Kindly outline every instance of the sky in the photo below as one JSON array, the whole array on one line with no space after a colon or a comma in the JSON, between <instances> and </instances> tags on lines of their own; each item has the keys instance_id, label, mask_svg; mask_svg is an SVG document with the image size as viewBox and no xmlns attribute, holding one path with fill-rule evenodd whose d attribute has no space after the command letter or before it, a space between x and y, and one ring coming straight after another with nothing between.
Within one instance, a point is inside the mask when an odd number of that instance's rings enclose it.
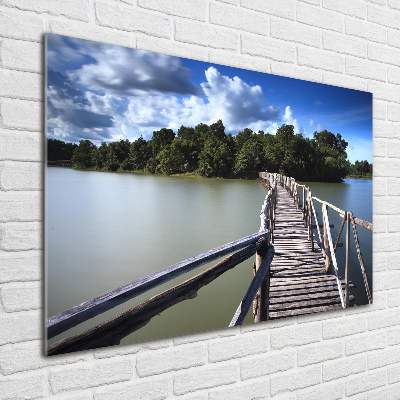
<instances>
[{"instance_id":1,"label":"sky","mask_svg":"<svg viewBox=\"0 0 400 400\"><path fill-rule=\"evenodd\" d=\"M223 121L226 133L236 134L245 128L250 128L256 132L260 130L274 134L282 124L292 124L296 132L310 139L315 131L327 130L335 134L340 133L349 144L347 150L349 162L366 160L372 164L372 94L370 93L209 63L52 34L47 34L47 137L75 143L87 138L97 145L125 139L133 141L142 136L147 140L151 139L153 131L163 128L172 128L176 134L181 125L193 127L200 123L211 124L219 119Z\"/></svg>"}]
</instances>

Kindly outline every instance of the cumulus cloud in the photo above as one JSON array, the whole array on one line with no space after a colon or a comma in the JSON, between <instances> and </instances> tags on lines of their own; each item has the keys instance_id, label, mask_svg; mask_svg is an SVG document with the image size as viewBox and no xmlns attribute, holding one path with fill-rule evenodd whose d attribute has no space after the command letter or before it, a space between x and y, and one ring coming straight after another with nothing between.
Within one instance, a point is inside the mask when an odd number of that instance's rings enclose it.
<instances>
[{"instance_id":1,"label":"cumulus cloud","mask_svg":"<svg viewBox=\"0 0 400 400\"><path fill-rule=\"evenodd\" d=\"M251 86L238 77L231 78L221 75L216 68L210 67L205 72L206 81L200 84L203 91L203 96L190 96L181 98L176 96L152 96L131 98L125 117L132 124L137 125L139 131L145 134L146 128L158 129L166 126L172 129L178 129L181 125L194 126L201 122L209 124L221 118L228 131L235 132L247 127L257 131L262 129L266 131L276 129L272 122L279 120L279 109L265 103L264 97L261 87L257 85Z\"/></svg>"},{"instance_id":2,"label":"cumulus cloud","mask_svg":"<svg viewBox=\"0 0 400 400\"><path fill-rule=\"evenodd\" d=\"M100 138L107 139L109 135L108 129L114 126L113 117L104 112L93 112L89 101L81 91L72 85L68 78L61 73L49 70L47 77L48 82L47 93L47 127L50 134L57 138L70 141L76 141L82 139L89 139Z\"/></svg>"},{"instance_id":3,"label":"cumulus cloud","mask_svg":"<svg viewBox=\"0 0 400 400\"><path fill-rule=\"evenodd\" d=\"M190 70L183 66L179 58L161 54L115 46L97 43L94 49L88 44L87 52L91 54L93 61L84 65L78 69L68 73L69 78L81 85L99 92L121 96L142 96L155 95L160 93L184 95L199 94L199 89L190 81Z\"/></svg>"},{"instance_id":4,"label":"cumulus cloud","mask_svg":"<svg viewBox=\"0 0 400 400\"><path fill-rule=\"evenodd\" d=\"M287 106L284 113L283 118L284 123L288 125L293 125L294 127L294 133L299 134L297 133L302 133L304 132L304 128L301 126L297 120L298 119L293 118L293 111L292 111L290 106Z\"/></svg>"}]
</instances>

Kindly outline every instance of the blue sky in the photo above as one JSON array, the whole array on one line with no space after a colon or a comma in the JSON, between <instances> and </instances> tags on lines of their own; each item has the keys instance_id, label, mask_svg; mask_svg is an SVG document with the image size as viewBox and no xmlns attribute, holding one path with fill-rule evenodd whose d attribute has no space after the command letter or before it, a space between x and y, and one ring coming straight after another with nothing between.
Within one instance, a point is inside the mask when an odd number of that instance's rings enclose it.
<instances>
[{"instance_id":1,"label":"blue sky","mask_svg":"<svg viewBox=\"0 0 400 400\"><path fill-rule=\"evenodd\" d=\"M372 93L364 92L214 64L51 34L47 34L47 125L48 137L76 143L83 139L89 139L97 145L104 141L108 142L124 139L135 140L142 135L147 140L151 138L153 131L165 127L172 128L175 132L182 125L195 127L198 123L210 124L222 118L227 133L235 134L246 127L274 134L283 123L295 125L295 132L311 138L314 131L328 130L335 134L340 133L349 144L347 149L348 157L351 162L365 159L372 163Z\"/></svg>"}]
</instances>

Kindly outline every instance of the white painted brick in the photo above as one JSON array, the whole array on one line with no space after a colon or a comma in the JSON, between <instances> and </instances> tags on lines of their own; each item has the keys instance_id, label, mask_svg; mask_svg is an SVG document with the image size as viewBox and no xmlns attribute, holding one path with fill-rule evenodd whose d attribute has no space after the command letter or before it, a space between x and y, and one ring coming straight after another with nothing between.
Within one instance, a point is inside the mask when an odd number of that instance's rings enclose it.
<instances>
[{"instance_id":1,"label":"white painted brick","mask_svg":"<svg viewBox=\"0 0 400 400\"><path fill-rule=\"evenodd\" d=\"M387 295L388 297L388 307L391 308L396 307L400 307L400 290L390 290Z\"/></svg>"},{"instance_id":2,"label":"white painted brick","mask_svg":"<svg viewBox=\"0 0 400 400\"><path fill-rule=\"evenodd\" d=\"M288 318L283 318L275 320L256 323L251 323L243 325L240 326L240 333L258 332L266 329L270 332L278 328L284 327L287 326L294 326L296 321L294 320L296 319Z\"/></svg>"},{"instance_id":3,"label":"white painted brick","mask_svg":"<svg viewBox=\"0 0 400 400\"><path fill-rule=\"evenodd\" d=\"M266 38L258 36L253 36L242 34L241 37L241 52L245 54L255 55L256 56L265 57L271 60L286 62L290 63L294 63L295 59L295 45L288 43L282 42L278 40L274 39Z\"/></svg>"},{"instance_id":4,"label":"white painted brick","mask_svg":"<svg viewBox=\"0 0 400 400\"><path fill-rule=\"evenodd\" d=\"M225 51L211 49L209 53L209 62L219 64L226 65L238 68L247 69L254 71L257 71L265 73L270 73L270 64L269 60L261 57L257 57Z\"/></svg>"},{"instance_id":5,"label":"white painted brick","mask_svg":"<svg viewBox=\"0 0 400 400\"><path fill-rule=\"evenodd\" d=\"M395 9L400 10L400 3L396 0L388 0L388 6Z\"/></svg>"},{"instance_id":6,"label":"white painted brick","mask_svg":"<svg viewBox=\"0 0 400 400\"><path fill-rule=\"evenodd\" d=\"M264 333L262 334L242 335L242 337L228 338L210 342L208 346L209 361L212 362L222 361L267 352L269 347L269 338L268 334Z\"/></svg>"},{"instance_id":7,"label":"white painted brick","mask_svg":"<svg viewBox=\"0 0 400 400\"><path fill-rule=\"evenodd\" d=\"M277 2L273 0L241 0L241 6L247 8L266 13L270 15L276 16L288 19L294 20L295 14L295 2L292 0L284 0Z\"/></svg>"},{"instance_id":8,"label":"white painted brick","mask_svg":"<svg viewBox=\"0 0 400 400\"><path fill-rule=\"evenodd\" d=\"M387 231L387 217L383 215L374 215L373 224L374 233L386 233ZM374 290L378 290L375 286L375 279L374 282Z\"/></svg>"},{"instance_id":9,"label":"white painted brick","mask_svg":"<svg viewBox=\"0 0 400 400\"><path fill-rule=\"evenodd\" d=\"M397 85L400 85L400 68L394 67L392 66L388 66L387 73L388 78L388 82L393 83Z\"/></svg>"},{"instance_id":10,"label":"white painted brick","mask_svg":"<svg viewBox=\"0 0 400 400\"><path fill-rule=\"evenodd\" d=\"M344 390L344 384L341 382L332 382L334 383L329 383L317 386L310 389L306 389L298 392L297 396L297 400L318 400L322 399L327 400L337 400L343 398Z\"/></svg>"},{"instance_id":11,"label":"white painted brick","mask_svg":"<svg viewBox=\"0 0 400 400\"><path fill-rule=\"evenodd\" d=\"M0 129L0 140L1 144L0 149L0 160L31 161L41 161L44 154L43 149L43 133L35 132L24 132L9 130L4 130Z\"/></svg>"},{"instance_id":12,"label":"white painted brick","mask_svg":"<svg viewBox=\"0 0 400 400\"><path fill-rule=\"evenodd\" d=\"M350 89L365 91L367 90L367 81L363 79L353 77L338 73L324 72L323 75L323 83L342 87Z\"/></svg>"},{"instance_id":13,"label":"white painted brick","mask_svg":"<svg viewBox=\"0 0 400 400\"><path fill-rule=\"evenodd\" d=\"M174 41L164 39L148 37L149 36L139 35L136 40L138 49L160 53L175 56L181 57L188 58L201 61L208 61L209 50L203 47L198 46L194 46ZM219 49L217 53L220 53Z\"/></svg>"},{"instance_id":14,"label":"white painted brick","mask_svg":"<svg viewBox=\"0 0 400 400\"><path fill-rule=\"evenodd\" d=\"M238 45L238 33L228 30L206 24L190 22L181 20L175 22L175 38L177 41L216 48L230 50L236 50Z\"/></svg>"},{"instance_id":15,"label":"white painted brick","mask_svg":"<svg viewBox=\"0 0 400 400\"><path fill-rule=\"evenodd\" d=\"M33 374L26 374L9 377L2 377L0 380L0 400L19 399L29 399L44 398L46 395L46 372L42 372Z\"/></svg>"},{"instance_id":16,"label":"white painted brick","mask_svg":"<svg viewBox=\"0 0 400 400\"><path fill-rule=\"evenodd\" d=\"M167 398L168 394L168 379L152 379L145 382L141 381L135 381L121 385L106 386L105 388L99 388L94 391L94 400L130 400L134 399L147 400L162 400Z\"/></svg>"},{"instance_id":17,"label":"white painted brick","mask_svg":"<svg viewBox=\"0 0 400 400\"><path fill-rule=\"evenodd\" d=\"M305 346L297 350L297 366L303 366L320 363L324 361L335 359L344 356L344 344L340 341L326 341L328 342L319 343L316 345L309 346Z\"/></svg>"},{"instance_id":18,"label":"white painted brick","mask_svg":"<svg viewBox=\"0 0 400 400\"><path fill-rule=\"evenodd\" d=\"M67 395L62 395L64 394L52 396L51 399L54 400L92 400L92 397L90 391L82 392L81 390L80 393L76 394L75 392L74 394L70 393Z\"/></svg>"},{"instance_id":19,"label":"white painted brick","mask_svg":"<svg viewBox=\"0 0 400 400\"><path fill-rule=\"evenodd\" d=\"M322 0L299 0L310 4L311 4L319 6L320 5Z\"/></svg>"},{"instance_id":20,"label":"white painted brick","mask_svg":"<svg viewBox=\"0 0 400 400\"><path fill-rule=\"evenodd\" d=\"M298 64L334 72L343 72L344 68L344 57L341 56L334 53L321 50L317 49L313 49L305 47L299 47L297 53L297 60Z\"/></svg>"},{"instance_id":21,"label":"white painted brick","mask_svg":"<svg viewBox=\"0 0 400 400\"><path fill-rule=\"evenodd\" d=\"M387 0L365 0L368 2L377 4L382 5L386 5Z\"/></svg>"},{"instance_id":22,"label":"white painted brick","mask_svg":"<svg viewBox=\"0 0 400 400\"><path fill-rule=\"evenodd\" d=\"M237 332L235 328L227 328L213 331L196 333L195 334L178 336L173 338L174 345L178 345L191 343L219 338L231 336L236 336Z\"/></svg>"},{"instance_id":23,"label":"white painted brick","mask_svg":"<svg viewBox=\"0 0 400 400\"><path fill-rule=\"evenodd\" d=\"M367 7L365 3L361 1L357 0L323 0L323 7L338 12L354 17L365 19L367 15Z\"/></svg>"},{"instance_id":24,"label":"white painted brick","mask_svg":"<svg viewBox=\"0 0 400 400\"><path fill-rule=\"evenodd\" d=\"M346 64L345 68L346 74L352 75L364 78L377 80L380 81L386 81L386 65L382 64L376 62L354 58L346 58Z\"/></svg>"},{"instance_id":25,"label":"white painted brick","mask_svg":"<svg viewBox=\"0 0 400 400\"><path fill-rule=\"evenodd\" d=\"M388 383L391 384L395 383L400 382L400 365L389 368L388 367L387 373Z\"/></svg>"},{"instance_id":26,"label":"white painted brick","mask_svg":"<svg viewBox=\"0 0 400 400\"><path fill-rule=\"evenodd\" d=\"M0 283L24 281L32 281L39 280L42 275L42 253L35 251L29 251L16 253L0 251Z\"/></svg>"},{"instance_id":27,"label":"white painted brick","mask_svg":"<svg viewBox=\"0 0 400 400\"><path fill-rule=\"evenodd\" d=\"M373 103L373 118L375 119L386 120L387 115L386 110L387 112L387 103L383 101L379 100L374 100ZM374 142L374 148L376 144L376 142L380 142L376 139ZM382 144L385 141L381 141Z\"/></svg>"},{"instance_id":28,"label":"white painted brick","mask_svg":"<svg viewBox=\"0 0 400 400\"><path fill-rule=\"evenodd\" d=\"M355 338L348 339L345 344L346 352L347 356L385 348L386 346L386 331L381 331L377 333L370 333L359 335Z\"/></svg>"},{"instance_id":29,"label":"white painted brick","mask_svg":"<svg viewBox=\"0 0 400 400\"><path fill-rule=\"evenodd\" d=\"M278 372L286 371L295 367L296 361L296 353L293 351L287 351L283 352L273 352L265 354L261 356L248 358L240 361L241 379L243 380L265 376Z\"/></svg>"},{"instance_id":30,"label":"white painted brick","mask_svg":"<svg viewBox=\"0 0 400 400\"><path fill-rule=\"evenodd\" d=\"M246 400L263 399L267 397L269 392L269 379L264 379L259 381L253 381L250 383L231 386L225 386L224 388L210 391L208 399L211 400L230 400L235 399Z\"/></svg>"},{"instance_id":31,"label":"white painted brick","mask_svg":"<svg viewBox=\"0 0 400 400\"><path fill-rule=\"evenodd\" d=\"M239 2L239 0L216 0L224 3L232 4L233 5L237 5Z\"/></svg>"},{"instance_id":32,"label":"white painted brick","mask_svg":"<svg viewBox=\"0 0 400 400\"><path fill-rule=\"evenodd\" d=\"M92 364L70 366L55 370L50 371L49 378L52 393L54 394L65 391L83 389L119 382L127 381L131 379L133 366L131 360L125 358L117 361L104 360L96 361Z\"/></svg>"},{"instance_id":33,"label":"white painted brick","mask_svg":"<svg viewBox=\"0 0 400 400\"><path fill-rule=\"evenodd\" d=\"M42 222L9 222L0 225L0 250L10 251L21 250L38 250L42 248Z\"/></svg>"},{"instance_id":34,"label":"white painted brick","mask_svg":"<svg viewBox=\"0 0 400 400\"><path fill-rule=\"evenodd\" d=\"M400 227L400 216L398 215L394 216L390 216L388 219L388 232L398 232ZM394 282L390 285L396 285L396 283ZM375 288L375 280L374 282L374 290ZM386 287L387 283L383 285Z\"/></svg>"},{"instance_id":35,"label":"white painted brick","mask_svg":"<svg viewBox=\"0 0 400 400\"><path fill-rule=\"evenodd\" d=\"M386 196L386 178L384 178L374 177L373 190L373 196ZM383 140L374 140L374 142L373 146L375 147L375 141L379 144L376 146L380 149L376 155L374 152L374 156L378 156L382 157L386 156L386 145L385 147L386 142L382 139ZM376 266L374 261L374 271Z\"/></svg>"},{"instance_id":36,"label":"white painted brick","mask_svg":"<svg viewBox=\"0 0 400 400\"><path fill-rule=\"evenodd\" d=\"M138 353L141 350L155 350L167 348L171 346L172 340L171 338L164 339L154 340L147 342L143 342L135 344L115 346L106 348L96 349L94 354L95 358L109 358L123 355L134 354Z\"/></svg>"},{"instance_id":37,"label":"white painted brick","mask_svg":"<svg viewBox=\"0 0 400 400\"><path fill-rule=\"evenodd\" d=\"M30 282L28 283L14 283L3 286L1 290L1 296L3 304L4 310L7 312L11 312L31 310L39 309L43 308L42 293L42 285L38 282Z\"/></svg>"},{"instance_id":38,"label":"white painted brick","mask_svg":"<svg viewBox=\"0 0 400 400\"><path fill-rule=\"evenodd\" d=\"M371 313L367 315L368 321L368 330L373 330L378 329L395 326L400 324L400 308L396 308L398 309L393 309L382 311Z\"/></svg>"},{"instance_id":39,"label":"white painted brick","mask_svg":"<svg viewBox=\"0 0 400 400\"><path fill-rule=\"evenodd\" d=\"M371 60L377 61L381 63L390 64L397 66L400 66L400 50L387 46L383 46L379 44L369 43L368 46L368 58Z\"/></svg>"},{"instance_id":40,"label":"white painted brick","mask_svg":"<svg viewBox=\"0 0 400 400\"><path fill-rule=\"evenodd\" d=\"M346 377L366 371L366 365L367 367L366 358L363 354L363 356L346 357L334 361L328 362L323 364L323 381L326 382Z\"/></svg>"},{"instance_id":41,"label":"white painted brick","mask_svg":"<svg viewBox=\"0 0 400 400\"><path fill-rule=\"evenodd\" d=\"M396 271L386 271L374 275L374 290L378 291L383 290L400 289L400 274ZM388 219L388 231L394 231L392 225L392 221L399 223L400 221L399 216L393 216ZM397 232L400 226L397 225Z\"/></svg>"},{"instance_id":42,"label":"white painted brick","mask_svg":"<svg viewBox=\"0 0 400 400\"><path fill-rule=\"evenodd\" d=\"M170 38L171 34L171 30L170 19L154 14L155 13L144 12L135 8L114 3L96 2L96 14L97 20L100 25L127 31L139 32L158 37Z\"/></svg>"},{"instance_id":43,"label":"white painted brick","mask_svg":"<svg viewBox=\"0 0 400 400\"><path fill-rule=\"evenodd\" d=\"M319 323L313 323L315 324L300 325L296 325L292 327L287 327L275 330L271 332L270 337L271 345L271 349L282 349L288 346L296 346L308 344L320 341L322 336L322 325Z\"/></svg>"},{"instance_id":44,"label":"white painted brick","mask_svg":"<svg viewBox=\"0 0 400 400\"><path fill-rule=\"evenodd\" d=\"M297 21L305 24L315 26L320 28L332 30L338 32L343 32L343 17L336 13L325 9L302 3L298 3L297 8ZM329 21L329 24L326 22Z\"/></svg>"},{"instance_id":45,"label":"white painted brick","mask_svg":"<svg viewBox=\"0 0 400 400\"><path fill-rule=\"evenodd\" d=\"M322 71L317 71L313 69L306 67L284 63L276 62L271 62L271 73L281 76L287 76L287 77L322 83Z\"/></svg>"},{"instance_id":46,"label":"white painted brick","mask_svg":"<svg viewBox=\"0 0 400 400\"><path fill-rule=\"evenodd\" d=\"M0 58L1 66L4 68L29 72L38 73L43 73L43 68L42 63L44 50L42 44L30 42L26 42L19 40L10 40L4 39L0 41Z\"/></svg>"},{"instance_id":47,"label":"white painted brick","mask_svg":"<svg viewBox=\"0 0 400 400\"><path fill-rule=\"evenodd\" d=\"M89 18L89 2L86 0L52 0L29 2L22 0L3 0L2 3L4 5L38 13L48 13L54 15L61 15L66 17L83 21L87 21Z\"/></svg>"},{"instance_id":48,"label":"white painted brick","mask_svg":"<svg viewBox=\"0 0 400 400\"><path fill-rule=\"evenodd\" d=\"M374 25L364 21L357 20L346 18L345 21L345 33L351 35L355 36L375 42L382 43L386 43L386 29L382 27Z\"/></svg>"},{"instance_id":49,"label":"white painted brick","mask_svg":"<svg viewBox=\"0 0 400 400\"><path fill-rule=\"evenodd\" d=\"M31 162L7 161L2 161L0 164L0 187L4 190L41 190L43 182L43 163Z\"/></svg>"},{"instance_id":50,"label":"white painted brick","mask_svg":"<svg viewBox=\"0 0 400 400\"><path fill-rule=\"evenodd\" d=\"M354 56L364 58L366 58L367 54L367 45L365 41L342 34L327 31L323 33L323 48L329 50Z\"/></svg>"},{"instance_id":51,"label":"white painted brick","mask_svg":"<svg viewBox=\"0 0 400 400\"><path fill-rule=\"evenodd\" d=\"M22 342L41 338L42 333L41 324L41 314L37 310L33 311L25 311L17 313L7 314L0 314L0 346L5 344Z\"/></svg>"},{"instance_id":52,"label":"white painted brick","mask_svg":"<svg viewBox=\"0 0 400 400\"><path fill-rule=\"evenodd\" d=\"M66 21L63 19L50 19L49 24L50 32L56 34L75 37L87 40L98 41L105 43L128 47L133 47L133 41L130 33L119 31L105 27L95 26L89 23L79 23L70 21Z\"/></svg>"},{"instance_id":53,"label":"white painted brick","mask_svg":"<svg viewBox=\"0 0 400 400\"><path fill-rule=\"evenodd\" d=\"M374 82L370 81L372 82L368 82L368 91L374 93L374 99L380 99L400 103L400 93L398 85L385 84L380 82Z\"/></svg>"},{"instance_id":54,"label":"white painted brick","mask_svg":"<svg viewBox=\"0 0 400 400\"><path fill-rule=\"evenodd\" d=\"M387 39L388 45L398 47L400 47L400 32L396 30L392 30L388 29L387 35Z\"/></svg>"},{"instance_id":55,"label":"white painted brick","mask_svg":"<svg viewBox=\"0 0 400 400\"><path fill-rule=\"evenodd\" d=\"M191 394L190 394L186 396L179 396L179 400L208 400L208 396L207 392L203 391L201 393ZM176 400L176 399L175 395L174 397L168 397L167 400Z\"/></svg>"},{"instance_id":56,"label":"white painted brick","mask_svg":"<svg viewBox=\"0 0 400 400\"><path fill-rule=\"evenodd\" d=\"M345 384L345 392L346 396L353 396L353 395L369 391L386 385L386 370L379 370L379 371L375 371L356 376L349 379Z\"/></svg>"},{"instance_id":57,"label":"white painted brick","mask_svg":"<svg viewBox=\"0 0 400 400\"><path fill-rule=\"evenodd\" d=\"M163 13L196 20L205 21L206 17L207 6L205 0L176 0L172 2L164 2L157 0L137 0L138 6L148 9L158 11Z\"/></svg>"},{"instance_id":58,"label":"white painted brick","mask_svg":"<svg viewBox=\"0 0 400 400\"><path fill-rule=\"evenodd\" d=\"M180 346L164 350L154 351L142 353L137 356L136 367L137 372L140 377L150 376L152 375L159 374L171 371L175 371L205 364L207 359L206 344L201 344L199 345L190 345Z\"/></svg>"},{"instance_id":59,"label":"white painted brick","mask_svg":"<svg viewBox=\"0 0 400 400\"><path fill-rule=\"evenodd\" d=\"M368 400L393 400L397 398L400 392L400 385L393 385L395 386L390 386L386 387L373 391L369 391L368 394Z\"/></svg>"},{"instance_id":60,"label":"white painted brick","mask_svg":"<svg viewBox=\"0 0 400 400\"><path fill-rule=\"evenodd\" d=\"M42 204L42 193L38 192L8 192L0 191L0 222L19 221L41 220L43 215Z\"/></svg>"},{"instance_id":61,"label":"white painted brick","mask_svg":"<svg viewBox=\"0 0 400 400\"><path fill-rule=\"evenodd\" d=\"M32 41L41 42L43 41L43 34L45 30L44 24L41 18L35 15L11 11L6 8L2 8L0 11L0 36L8 38Z\"/></svg>"},{"instance_id":62,"label":"white painted brick","mask_svg":"<svg viewBox=\"0 0 400 400\"><path fill-rule=\"evenodd\" d=\"M398 262L400 254L398 253L392 252L387 255L387 265L389 270L399 270L400 268L400 263ZM390 181L389 184L391 183Z\"/></svg>"},{"instance_id":63,"label":"white painted brick","mask_svg":"<svg viewBox=\"0 0 400 400\"><path fill-rule=\"evenodd\" d=\"M371 353L367 355L367 364L368 370L373 370L371 369L379 368L393 364L400 363L400 346L396 346L385 350L376 351Z\"/></svg>"},{"instance_id":64,"label":"white painted brick","mask_svg":"<svg viewBox=\"0 0 400 400\"><path fill-rule=\"evenodd\" d=\"M387 330L387 342L388 346L400 345L400 327L396 327Z\"/></svg>"},{"instance_id":65,"label":"white painted brick","mask_svg":"<svg viewBox=\"0 0 400 400\"><path fill-rule=\"evenodd\" d=\"M318 29L308 26L300 25L294 22L283 20L271 20L271 36L275 38L293 42L300 43L311 46L316 47L320 47L320 41L321 35Z\"/></svg>"},{"instance_id":66,"label":"white painted brick","mask_svg":"<svg viewBox=\"0 0 400 400\"><path fill-rule=\"evenodd\" d=\"M312 386L317 384L321 382L321 366L311 366L313 367L301 368L297 369L292 372L287 372L271 377L271 395L274 396L277 394L295 390Z\"/></svg>"},{"instance_id":67,"label":"white painted brick","mask_svg":"<svg viewBox=\"0 0 400 400\"><path fill-rule=\"evenodd\" d=\"M373 266L374 272L384 271L387 270L387 262L386 253L382 253L374 252L373 257Z\"/></svg>"},{"instance_id":68,"label":"white painted brick","mask_svg":"<svg viewBox=\"0 0 400 400\"><path fill-rule=\"evenodd\" d=\"M389 103L387 107L388 119L388 120L398 122L400 121L400 105L394 104ZM399 136L400 138L400 135Z\"/></svg>"},{"instance_id":69,"label":"white painted brick","mask_svg":"<svg viewBox=\"0 0 400 400\"><path fill-rule=\"evenodd\" d=\"M43 344L42 340L35 340L22 343L12 344L8 344L0 348L0 361L1 369L4 375L8 375L26 371L31 371L57 365L63 365L75 363L81 361L89 361L89 357L87 353L80 352L57 356L49 357L43 357Z\"/></svg>"},{"instance_id":70,"label":"white painted brick","mask_svg":"<svg viewBox=\"0 0 400 400\"><path fill-rule=\"evenodd\" d=\"M188 393L192 391L214 387L233 383L238 380L239 368L236 364L229 363L227 364L224 363L217 366L208 366L206 367L194 368L187 372L178 374L174 376L174 381L173 386L175 395L179 395Z\"/></svg>"},{"instance_id":71,"label":"white painted brick","mask_svg":"<svg viewBox=\"0 0 400 400\"><path fill-rule=\"evenodd\" d=\"M384 121L374 121L373 125L374 131L374 135L375 137L384 138L391 138L396 140L400 137L399 136L397 132L400 127L399 123L388 122Z\"/></svg>"},{"instance_id":72,"label":"white painted brick","mask_svg":"<svg viewBox=\"0 0 400 400\"><path fill-rule=\"evenodd\" d=\"M0 103L0 107L2 118L3 127L31 131L43 131L43 105L41 102L33 101L10 99L1 99Z\"/></svg>"},{"instance_id":73,"label":"white painted brick","mask_svg":"<svg viewBox=\"0 0 400 400\"><path fill-rule=\"evenodd\" d=\"M369 5L368 8L368 20L386 27L397 29L400 29L399 21L400 19L400 13L386 8Z\"/></svg>"},{"instance_id":74,"label":"white painted brick","mask_svg":"<svg viewBox=\"0 0 400 400\"><path fill-rule=\"evenodd\" d=\"M381 233L380 235L376 235L374 239L374 246L378 246L376 247L380 249L380 251L400 251L400 232L399 234L395 233L385 234Z\"/></svg>"},{"instance_id":75,"label":"white painted brick","mask_svg":"<svg viewBox=\"0 0 400 400\"><path fill-rule=\"evenodd\" d=\"M341 337L363 332L366 330L366 317L362 315L363 316L357 316L347 317L342 319L329 321L323 321L323 338L328 339Z\"/></svg>"},{"instance_id":76,"label":"white painted brick","mask_svg":"<svg viewBox=\"0 0 400 400\"><path fill-rule=\"evenodd\" d=\"M375 211L373 211L377 214L386 214L391 215L396 214L396 210L395 212L392 207L395 207L396 201L397 200L392 197L384 197L379 199L379 201L376 201L374 207L375 207ZM373 165L381 160L382 159L377 158ZM376 238L383 237L383 235L377 235ZM390 163L388 162L386 166L390 168ZM378 249L381 251L385 251L386 250Z\"/></svg>"},{"instance_id":77,"label":"white painted brick","mask_svg":"<svg viewBox=\"0 0 400 400\"><path fill-rule=\"evenodd\" d=\"M263 14L257 13L236 7L229 6L218 3L210 3L210 23L249 32L268 36L269 30L269 19L265 16Z\"/></svg>"},{"instance_id":78,"label":"white painted brick","mask_svg":"<svg viewBox=\"0 0 400 400\"><path fill-rule=\"evenodd\" d=\"M398 196L400 193L400 180L398 179L388 179L388 184L387 188L388 196Z\"/></svg>"}]
</instances>

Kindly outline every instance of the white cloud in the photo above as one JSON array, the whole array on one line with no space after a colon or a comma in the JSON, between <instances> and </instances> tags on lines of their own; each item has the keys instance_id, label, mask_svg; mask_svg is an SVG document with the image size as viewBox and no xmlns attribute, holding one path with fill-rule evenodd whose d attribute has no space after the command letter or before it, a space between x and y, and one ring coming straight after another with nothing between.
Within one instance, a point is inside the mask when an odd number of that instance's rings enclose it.
<instances>
[{"instance_id":1,"label":"white cloud","mask_svg":"<svg viewBox=\"0 0 400 400\"><path fill-rule=\"evenodd\" d=\"M290 107L291 106L287 106L284 113L283 118L284 123L288 125L293 125L294 127L294 133L298 134L299 133L303 133L304 131L303 127L301 126L297 120L293 118L293 112Z\"/></svg>"},{"instance_id":2,"label":"white cloud","mask_svg":"<svg viewBox=\"0 0 400 400\"><path fill-rule=\"evenodd\" d=\"M309 124L311 127L314 126L314 120L312 119L311 118Z\"/></svg>"}]
</instances>

